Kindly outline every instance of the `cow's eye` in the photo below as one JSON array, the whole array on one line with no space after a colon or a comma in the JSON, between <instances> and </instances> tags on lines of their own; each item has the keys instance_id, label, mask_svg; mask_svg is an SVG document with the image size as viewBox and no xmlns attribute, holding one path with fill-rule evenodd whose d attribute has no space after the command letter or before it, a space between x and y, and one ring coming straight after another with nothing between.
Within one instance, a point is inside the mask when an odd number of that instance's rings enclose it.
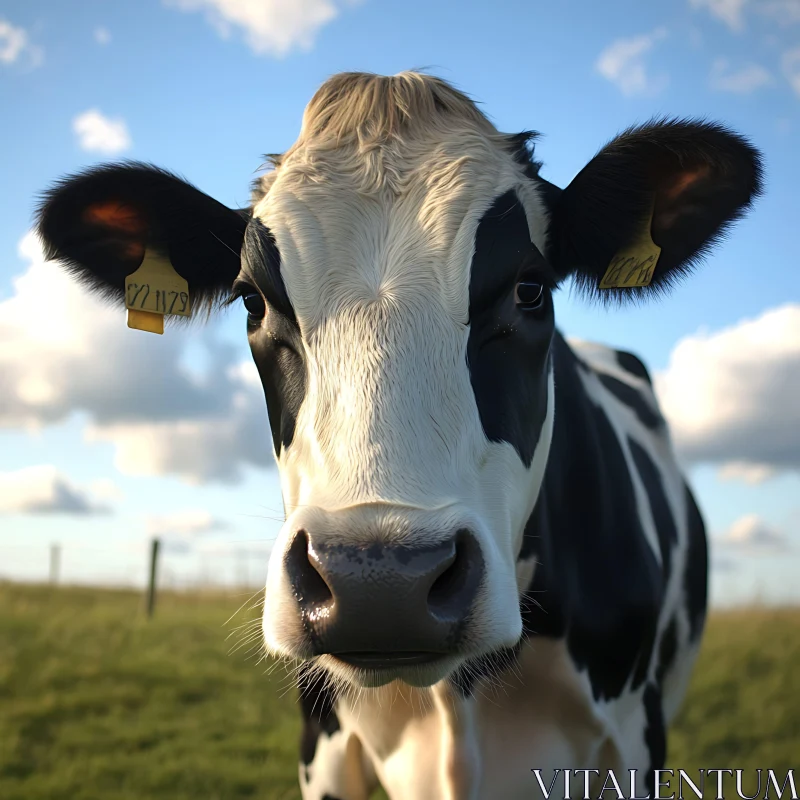
<instances>
[{"instance_id":1,"label":"cow's eye","mask_svg":"<svg viewBox=\"0 0 800 800\"><path fill-rule=\"evenodd\" d=\"M515 293L515 301L518 307L524 311L530 311L537 310L542 307L544 299L544 286L540 283L532 281L521 281L516 284Z\"/></svg>"},{"instance_id":2,"label":"cow's eye","mask_svg":"<svg viewBox=\"0 0 800 800\"><path fill-rule=\"evenodd\" d=\"M266 312L266 306L263 298L258 292L250 292L243 295L242 299L245 307L248 313L248 317L250 321L255 322L260 321L264 316Z\"/></svg>"}]
</instances>

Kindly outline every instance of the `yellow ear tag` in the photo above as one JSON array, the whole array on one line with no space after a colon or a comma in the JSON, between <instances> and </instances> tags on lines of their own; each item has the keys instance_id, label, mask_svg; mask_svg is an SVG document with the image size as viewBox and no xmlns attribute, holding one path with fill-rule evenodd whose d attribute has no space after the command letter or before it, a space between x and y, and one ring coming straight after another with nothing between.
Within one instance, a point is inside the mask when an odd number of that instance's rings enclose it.
<instances>
[{"instance_id":1,"label":"yellow ear tag","mask_svg":"<svg viewBox=\"0 0 800 800\"><path fill-rule=\"evenodd\" d=\"M128 311L127 327L163 335L165 314L191 316L191 306L188 286L188 282L177 273L168 259L153 252L146 251L144 260L137 270L125 279L125 304Z\"/></svg>"},{"instance_id":2,"label":"yellow ear tag","mask_svg":"<svg viewBox=\"0 0 800 800\"><path fill-rule=\"evenodd\" d=\"M651 283L656 265L661 253L661 247L655 244L651 237L652 211L646 224L642 229L638 237L627 246L621 249L612 259L599 285L600 289L644 287Z\"/></svg>"}]
</instances>

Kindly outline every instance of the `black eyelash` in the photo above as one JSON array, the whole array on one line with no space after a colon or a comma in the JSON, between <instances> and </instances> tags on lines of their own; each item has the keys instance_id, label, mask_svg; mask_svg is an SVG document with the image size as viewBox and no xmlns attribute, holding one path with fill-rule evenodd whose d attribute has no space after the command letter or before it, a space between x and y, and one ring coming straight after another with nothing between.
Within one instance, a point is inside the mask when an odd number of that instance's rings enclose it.
<instances>
[{"instance_id":1,"label":"black eyelash","mask_svg":"<svg viewBox=\"0 0 800 800\"><path fill-rule=\"evenodd\" d=\"M226 307L231 305L242 298L247 294L257 292L257 290L251 283L238 279L233 283L228 296L223 302L221 306Z\"/></svg>"},{"instance_id":2,"label":"black eyelash","mask_svg":"<svg viewBox=\"0 0 800 800\"><path fill-rule=\"evenodd\" d=\"M552 270L537 250L536 257L526 259L520 267L515 280L516 282L525 281L530 281L540 283L546 290L553 291L557 288L558 283Z\"/></svg>"}]
</instances>

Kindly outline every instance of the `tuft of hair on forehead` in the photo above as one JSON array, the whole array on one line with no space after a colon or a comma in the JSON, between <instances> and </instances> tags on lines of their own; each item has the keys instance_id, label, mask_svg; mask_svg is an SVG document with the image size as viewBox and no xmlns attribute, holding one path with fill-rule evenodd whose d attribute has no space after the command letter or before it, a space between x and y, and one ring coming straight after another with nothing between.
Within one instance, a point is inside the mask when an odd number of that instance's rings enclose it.
<instances>
[{"instance_id":1,"label":"tuft of hair on forehead","mask_svg":"<svg viewBox=\"0 0 800 800\"><path fill-rule=\"evenodd\" d=\"M490 135L498 132L469 97L439 78L416 71L406 71L393 76L356 72L346 72L335 75L325 82L314 95L305 110L300 139L316 146L338 146L357 143L361 148L379 145L398 137L411 138L420 127L428 128L443 116L460 119Z\"/></svg>"},{"instance_id":2,"label":"tuft of hair on forehead","mask_svg":"<svg viewBox=\"0 0 800 800\"><path fill-rule=\"evenodd\" d=\"M516 158L524 142L531 146L536 134L526 133L513 136L500 133L471 98L440 78L410 69L392 76L361 72L346 72L335 74L321 85L306 107L299 138L286 153L266 155L267 163L278 170L295 153L305 148L313 148L315 153L349 146L362 153L380 149L393 142L408 142L424 138L438 128L453 130L454 125L469 128L510 151ZM268 191L274 177L274 172L257 178L252 185L253 203L257 203ZM529 163L537 172L539 164L531 159Z\"/></svg>"}]
</instances>

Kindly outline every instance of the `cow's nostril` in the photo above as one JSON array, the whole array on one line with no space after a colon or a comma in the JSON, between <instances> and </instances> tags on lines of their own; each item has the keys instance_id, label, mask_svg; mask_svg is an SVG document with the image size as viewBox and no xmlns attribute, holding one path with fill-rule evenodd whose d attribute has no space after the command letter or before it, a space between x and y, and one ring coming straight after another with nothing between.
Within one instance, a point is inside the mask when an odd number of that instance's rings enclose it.
<instances>
[{"instance_id":1,"label":"cow's nostril","mask_svg":"<svg viewBox=\"0 0 800 800\"><path fill-rule=\"evenodd\" d=\"M289 579L302 609L307 612L319 607L329 605L333 598L332 591L309 557L310 552L308 534L303 530L299 530L286 553L286 567Z\"/></svg>"},{"instance_id":2,"label":"cow's nostril","mask_svg":"<svg viewBox=\"0 0 800 800\"><path fill-rule=\"evenodd\" d=\"M464 616L470 608L482 576L482 561L477 543L467 529L461 529L456 533L454 557L448 559L449 563L431 586L427 599L430 612L438 617L458 619Z\"/></svg>"},{"instance_id":3,"label":"cow's nostril","mask_svg":"<svg viewBox=\"0 0 800 800\"><path fill-rule=\"evenodd\" d=\"M428 604L434 612L436 607L447 602L453 592L457 592L460 585L464 580L463 560L465 555L457 547L448 567L440 574L431 587L428 597Z\"/></svg>"}]
</instances>

